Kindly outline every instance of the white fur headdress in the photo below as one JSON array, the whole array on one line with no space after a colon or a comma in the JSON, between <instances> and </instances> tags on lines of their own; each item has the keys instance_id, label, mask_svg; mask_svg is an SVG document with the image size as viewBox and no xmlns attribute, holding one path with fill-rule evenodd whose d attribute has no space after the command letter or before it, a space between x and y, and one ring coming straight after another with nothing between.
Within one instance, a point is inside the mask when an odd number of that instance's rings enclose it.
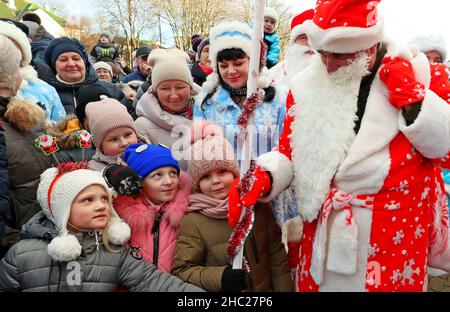
<instances>
[{"instance_id":1,"label":"white fur headdress","mask_svg":"<svg viewBox=\"0 0 450 312\"><path fill-rule=\"evenodd\" d=\"M248 25L238 21L225 21L212 28L210 34L210 43L209 58L214 72L207 76L207 80L202 84L202 90L208 93L213 93L220 83L220 79L218 73L217 56L220 51L233 48L240 49L249 56L252 42L252 30ZM270 83L270 79L268 77L266 68L261 73L258 87L264 88L268 87Z\"/></svg>"}]
</instances>

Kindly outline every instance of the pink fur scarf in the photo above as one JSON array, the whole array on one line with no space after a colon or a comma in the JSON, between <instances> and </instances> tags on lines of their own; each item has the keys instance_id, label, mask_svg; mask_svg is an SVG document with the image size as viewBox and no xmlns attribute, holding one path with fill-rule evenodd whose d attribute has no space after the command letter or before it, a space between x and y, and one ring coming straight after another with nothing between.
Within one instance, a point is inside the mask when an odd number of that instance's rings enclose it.
<instances>
[{"instance_id":1,"label":"pink fur scarf","mask_svg":"<svg viewBox=\"0 0 450 312\"><path fill-rule=\"evenodd\" d=\"M188 212L198 211L200 213L208 217L216 219L226 219L228 211L228 198L221 200L210 197L201 193L197 193L189 196L189 205Z\"/></svg>"}]
</instances>

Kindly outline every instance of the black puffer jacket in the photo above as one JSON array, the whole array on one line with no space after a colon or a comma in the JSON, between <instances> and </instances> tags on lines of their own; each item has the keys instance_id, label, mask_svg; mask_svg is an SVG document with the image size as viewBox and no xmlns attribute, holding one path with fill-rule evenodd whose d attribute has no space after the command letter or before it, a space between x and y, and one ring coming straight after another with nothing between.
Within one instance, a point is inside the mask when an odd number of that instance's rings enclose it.
<instances>
[{"instance_id":1,"label":"black puffer jacket","mask_svg":"<svg viewBox=\"0 0 450 312\"><path fill-rule=\"evenodd\" d=\"M4 134L4 130L0 123L0 243L4 237L5 229L5 223L10 211L9 201L10 199L9 189L8 170L8 164L7 159L5 138ZM1 257L1 250L0 255Z\"/></svg>"},{"instance_id":2,"label":"black puffer jacket","mask_svg":"<svg viewBox=\"0 0 450 312\"><path fill-rule=\"evenodd\" d=\"M58 93L65 110L67 114L71 113L75 113L76 101L76 94L81 87L87 85L99 84L100 85L108 90L114 99L116 99L127 107L130 106L125 95L118 87L111 83L103 80L99 80L95 70L89 65L86 66L86 77L84 81L78 84L67 84L60 81L56 78L56 75L47 65L37 64L38 77L54 87Z\"/></svg>"},{"instance_id":3,"label":"black puffer jacket","mask_svg":"<svg viewBox=\"0 0 450 312\"><path fill-rule=\"evenodd\" d=\"M54 225L43 213L39 211L22 229L21 234L22 240L12 247L0 263L0 291L53 292L70 292L74 291L93 292L111 292L116 290L119 283L131 291L162 292L198 292L203 290L182 281L176 277L157 269L154 265L139 259L133 253L128 246L110 246L114 249L120 251L115 253L107 251L101 241L101 236L97 241L95 233L80 233L74 234L82 247L81 255L74 261L68 263L53 261L48 254L47 246L52 239L58 235ZM77 280L77 271L80 273Z\"/></svg>"},{"instance_id":4,"label":"black puffer jacket","mask_svg":"<svg viewBox=\"0 0 450 312\"><path fill-rule=\"evenodd\" d=\"M200 86L206 81L208 75L201 69L198 62L193 62L190 68L194 83L195 83Z\"/></svg>"}]
</instances>

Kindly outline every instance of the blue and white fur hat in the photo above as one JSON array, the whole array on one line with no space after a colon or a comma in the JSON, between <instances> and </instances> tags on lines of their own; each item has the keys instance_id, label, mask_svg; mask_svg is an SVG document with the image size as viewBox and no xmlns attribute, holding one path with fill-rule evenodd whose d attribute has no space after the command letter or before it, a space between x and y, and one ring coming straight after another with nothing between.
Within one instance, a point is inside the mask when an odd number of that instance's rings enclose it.
<instances>
[{"instance_id":1,"label":"blue and white fur hat","mask_svg":"<svg viewBox=\"0 0 450 312\"><path fill-rule=\"evenodd\" d=\"M208 93L214 92L219 84L219 76L218 72L217 56L220 51L233 48L240 49L250 56L250 53L252 41L252 29L247 24L237 21L224 21L213 27L210 32L210 44L209 57L213 71L207 78L206 82L202 86L202 90ZM270 82L267 75L267 68L260 74L259 87L265 88L269 86Z\"/></svg>"}]
</instances>

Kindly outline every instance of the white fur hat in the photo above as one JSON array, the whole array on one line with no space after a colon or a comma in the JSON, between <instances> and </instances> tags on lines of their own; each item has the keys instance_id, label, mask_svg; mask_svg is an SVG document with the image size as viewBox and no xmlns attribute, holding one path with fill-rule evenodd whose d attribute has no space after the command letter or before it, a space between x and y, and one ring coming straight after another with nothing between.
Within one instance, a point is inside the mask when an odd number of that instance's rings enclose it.
<instances>
[{"instance_id":1,"label":"white fur hat","mask_svg":"<svg viewBox=\"0 0 450 312\"><path fill-rule=\"evenodd\" d=\"M101 61L97 61L93 66L95 70L102 69L104 69L107 70L110 74L112 78L113 74L112 68L108 63Z\"/></svg>"},{"instance_id":2,"label":"white fur hat","mask_svg":"<svg viewBox=\"0 0 450 312\"><path fill-rule=\"evenodd\" d=\"M240 49L249 56L252 42L252 30L248 25L238 21L224 21L211 29L210 34L210 44L209 57L213 71L207 78L206 82L203 83L202 90L208 93L213 92L219 84L220 79L218 72L217 56L220 51L227 49L234 49L232 48ZM270 81L267 77L267 72L265 72L260 75L259 87L265 88L269 86Z\"/></svg>"},{"instance_id":3,"label":"white fur hat","mask_svg":"<svg viewBox=\"0 0 450 312\"><path fill-rule=\"evenodd\" d=\"M12 23L4 21L0 21L0 33L10 38L17 44L20 49L22 53L21 67L28 65L32 59L31 46L27 37L25 33L19 28Z\"/></svg>"},{"instance_id":4,"label":"white fur hat","mask_svg":"<svg viewBox=\"0 0 450 312\"><path fill-rule=\"evenodd\" d=\"M275 20L275 25L277 25L279 21L279 15L277 11L274 8L270 7L266 7L264 11L264 17L268 17L271 18Z\"/></svg>"},{"instance_id":5,"label":"white fur hat","mask_svg":"<svg viewBox=\"0 0 450 312\"><path fill-rule=\"evenodd\" d=\"M412 39L409 43L409 45L416 45L419 49L421 52L425 53L431 51L436 51L441 55L443 63L444 62L445 62L447 55L447 50L445 41L443 37L439 35L419 35Z\"/></svg>"},{"instance_id":6,"label":"white fur hat","mask_svg":"<svg viewBox=\"0 0 450 312\"><path fill-rule=\"evenodd\" d=\"M67 225L70 215L72 203L81 191L87 187L96 184L102 186L108 192L110 206L112 210L108 230L108 237L110 242L117 245L122 245L126 243L130 237L131 231L128 225L119 218L112 205L112 200L111 193L104 179L100 173L92 170L84 169L88 166L84 164L64 163L57 168L51 168L46 170L41 176L37 192L37 199L44 213L55 225L60 234L51 241L48 246L48 253L55 261L65 262L77 259L81 252L82 248L76 237L68 232Z\"/></svg>"}]
</instances>

